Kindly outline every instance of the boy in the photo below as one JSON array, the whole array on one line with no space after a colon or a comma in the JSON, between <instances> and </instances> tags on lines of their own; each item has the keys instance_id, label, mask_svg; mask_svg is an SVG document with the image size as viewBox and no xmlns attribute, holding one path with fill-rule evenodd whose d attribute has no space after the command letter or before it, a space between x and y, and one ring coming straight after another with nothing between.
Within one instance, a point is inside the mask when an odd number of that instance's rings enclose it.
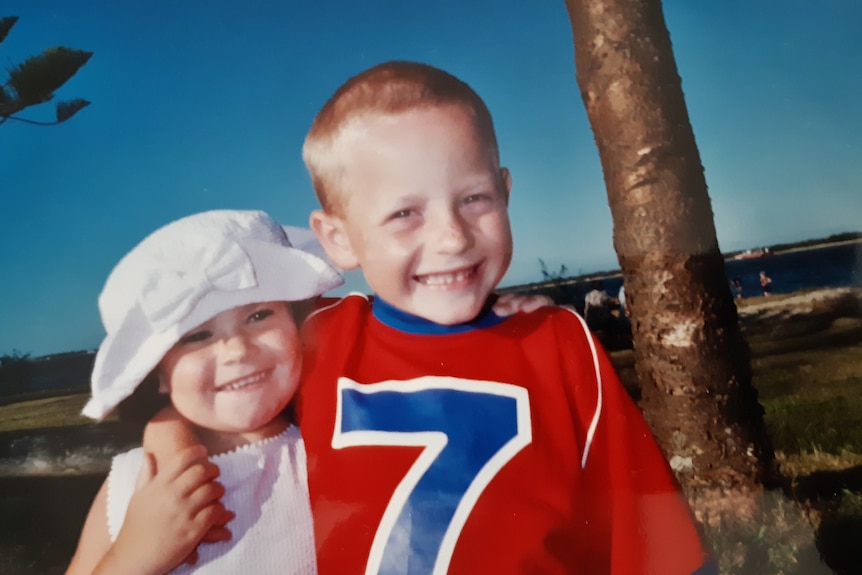
<instances>
[{"instance_id":1,"label":"boy","mask_svg":"<svg viewBox=\"0 0 862 575\"><path fill-rule=\"evenodd\" d=\"M711 570L686 504L642 417L621 386L609 362L576 314L556 307L501 319L488 310L489 296L511 263L512 241L507 211L511 177L500 165L492 119L482 100L463 82L432 66L394 61L369 69L346 82L323 107L306 138L303 154L322 208L311 215L311 225L332 260L343 269L361 268L376 295L373 301L354 295L313 314L306 326L310 349L297 414L309 454L308 473L320 573L480 573L687 574Z\"/></svg>"}]
</instances>

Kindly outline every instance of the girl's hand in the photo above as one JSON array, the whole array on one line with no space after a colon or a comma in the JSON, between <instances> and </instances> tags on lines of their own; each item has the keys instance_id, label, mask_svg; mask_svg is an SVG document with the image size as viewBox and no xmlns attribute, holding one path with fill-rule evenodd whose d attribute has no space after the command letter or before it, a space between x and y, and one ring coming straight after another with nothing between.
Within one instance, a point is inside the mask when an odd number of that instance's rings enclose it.
<instances>
[{"instance_id":1,"label":"girl's hand","mask_svg":"<svg viewBox=\"0 0 862 575\"><path fill-rule=\"evenodd\" d=\"M511 293L498 294L492 309L497 316L505 317L520 312L531 312L543 307L555 305L553 301L549 296L536 294L526 295Z\"/></svg>"},{"instance_id":2,"label":"girl's hand","mask_svg":"<svg viewBox=\"0 0 862 575\"><path fill-rule=\"evenodd\" d=\"M156 471L166 462L188 447L201 445L198 437L189 422L179 414L173 406L168 406L156 414L146 425L143 436L143 449L154 458L149 461L155 464ZM210 543L229 540L231 536L230 531L223 526L232 518L234 514L225 514L221 522L216 522L200 541ZM194 564L197 558L197 549L195 548L183 563Z\"/></svg>"},{"instance_id":3,"label":"girl's hand","mask_svg":"<svg viewBox=\"0 0 862 575\"><path fill-rule=\"evenodd\" d=\"M152 457L145 453L144 468L137 488L130 501L124 522L116 540L97 569L97 573L116 573L150 575L165 573L189 560L196 560L195 548L212 527L224 524L234 516L218 501L224 494L224 488L215 480L219 473L218 467L207 459L206 449L199 445L183 449L176 457L168 461L158 473L154 473ZM222 527L223 540L230 539L230 533Z\"/></svg>"}]
</instances>

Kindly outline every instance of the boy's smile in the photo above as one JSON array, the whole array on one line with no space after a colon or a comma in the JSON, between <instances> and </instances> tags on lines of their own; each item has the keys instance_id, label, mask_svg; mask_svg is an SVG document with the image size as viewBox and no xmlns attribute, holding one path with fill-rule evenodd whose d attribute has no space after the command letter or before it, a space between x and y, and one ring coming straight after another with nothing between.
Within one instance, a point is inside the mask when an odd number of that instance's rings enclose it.
<instances>
[{"instance_id":1,"label":"boy's smile","mask_svg":"<svg viewBox=\"0 0 862 575\"><path fill-rule=\"evenodd\" d=\"M446 273L430 274L420 276L416 276L416 280L427 286L440 286L441 288L452 287L456 284L461 283L473 277L478 270L478 266L471 266L463 269Z\"/></svg>"},{"instance_id":2,"label":"boy's smile","mask_svg":"<svg viewBox=\"0 0 862 575\"><path fill-rule=\"evenodd\" d=\"M336 263L345 268L361 267L368 283L379 297L401 310L446 326L474 320L506 271L511 260L512 242L507 210L510 181L507 170L498 168L489 147L478 138L471 115L454 105L415 109L401 113L362 119L343 136L344 167L342 175L342 217L315 212L311 221ZM321 221L329 222L332 234L321 233Z\"/></svg>"}]
</instances>

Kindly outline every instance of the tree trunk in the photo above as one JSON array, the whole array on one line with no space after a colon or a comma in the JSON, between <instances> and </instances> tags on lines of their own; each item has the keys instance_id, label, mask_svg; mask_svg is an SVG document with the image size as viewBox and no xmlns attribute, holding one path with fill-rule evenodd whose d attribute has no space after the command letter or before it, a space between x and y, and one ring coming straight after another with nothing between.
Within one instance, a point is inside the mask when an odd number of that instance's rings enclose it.
<instances>
[{"instance_id":1,"label":"tree trunk","mask_svg":"<svg viewBox=\"0 0 862 575\"><path fill-rule=\"evenodd\" d=\"M740 506L741 500L753 500L763 480L771 476L773 453L764 429L763 412L751 383L749 348L741 335L718 244L703 170L690 124L660 0L566 0L575 42L577 79L599 151L614 225L614 245L625 281L627 304L630 308L637 373L642 389L641 408L676 472L699 517L708 521L728 510L714 507Z\"/></svg>"}]
</instances>

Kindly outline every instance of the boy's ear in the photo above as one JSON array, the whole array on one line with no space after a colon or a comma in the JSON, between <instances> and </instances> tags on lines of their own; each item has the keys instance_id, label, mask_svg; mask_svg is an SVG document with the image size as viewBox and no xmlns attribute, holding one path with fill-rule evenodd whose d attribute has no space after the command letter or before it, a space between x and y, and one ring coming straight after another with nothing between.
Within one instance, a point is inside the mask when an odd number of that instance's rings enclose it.
<instances>
[{"instance_id":1,"label":"boy's ear","mask_svg":"<svg viewBox=\"0 0 862 575\"><path fill-rule=\"evenodd\" d=\"M344 270L351 270L359 267L359 263L350 243L345 227L344 221L339 217L328 214L321 210L315 210L310 214L309 224L329 257L338 267Z\"/></svg>"},{"instance_id":2,"label":"boy's ear","mask_svg":"<svg viewBox=\"0 0 862 575\"><path fill-rule=\"evenodd\" d=\"M507 167L500 167L500 175L506 202L507 206L508 204L512 183L511 175Z\"/></svg>"}]
</instances>

